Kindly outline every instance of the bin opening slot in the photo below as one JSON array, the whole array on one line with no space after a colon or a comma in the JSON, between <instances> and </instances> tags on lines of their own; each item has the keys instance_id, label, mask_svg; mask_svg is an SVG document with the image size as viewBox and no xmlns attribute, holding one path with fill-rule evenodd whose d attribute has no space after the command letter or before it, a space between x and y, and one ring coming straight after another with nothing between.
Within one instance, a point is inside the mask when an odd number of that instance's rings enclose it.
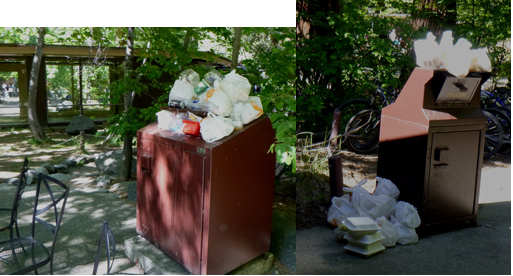
<instances>
[{"instance_id":1,"label":"bin opening slot","mask_svg":"<svg viewBox=\"0 0 513 276\"><path fill-rule=\"evenodd\" d=\"M444 82L434 104L439 105L465 105L469 104L474 94L477 89L480 82L480 78L469 78L459 79L455 77L447 77Z\"/></svg>"}]
</instances>

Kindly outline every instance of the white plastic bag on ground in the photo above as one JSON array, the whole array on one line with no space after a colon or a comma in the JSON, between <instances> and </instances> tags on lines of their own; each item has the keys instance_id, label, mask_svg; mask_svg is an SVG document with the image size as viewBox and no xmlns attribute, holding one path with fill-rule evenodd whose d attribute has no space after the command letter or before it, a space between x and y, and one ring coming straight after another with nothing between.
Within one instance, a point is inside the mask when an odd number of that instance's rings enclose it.
<instances>
[{"instance_id":1,"label":"white plastic bag on ground","mask_svg":"<svg viewBox=\"0 0 513 276\"><path fill-rule=\"evenodd\" d=\"M338 226L337 220L342 221L348 217L352 217L357 216L356 210L354 209L350 200L350 196L347 194L345 194L341 197L332 197L332 204L328 212L328 216L327 218L328 222L334 226Z\"/></svg>"},{"instance_id":2,"label":"white plastic bag on ground","mask_svg":"<svg viewBox=\"0 0 513 276\"><path fill-rule=\"evenodd\" d=\"M216 115L226 116L230 115L230 112L232 108L231 102L226 93L219 89L219 85L217 81L216 80L215 87L216 88L212 88L207 91L207 92L200 95L200 100L210 102L216 105L217 109L213 111Z\"/></svg>"},{"instance_id":3,"label":"white plastic bag on ground","mask_svg":"<svg viewBox=\"0 0 513 276\"><path fill-rule=\"evenodd\" d=\"M220 87L229 97L233 105L238 102L243 102L248 100L249 94L251 89L251 85L248 80L244 77L236 73L234 69L228 74L226 75L222 81L220 81Z\"/></svg>"},{"instance_id":4,"label":"white plastic bag on ground","mask_svg":"<svg viewBox=\"0 0 513 276\"><path fill-rule=\"evenodd\" d=\"M169 95L169 101L173 100L184 101L190 99L195 95L194 92L194 86L189 82L183 79L179 79L174 82L174 84Z\"/></svg>"},{"instance_id":5,"label":"white plastic bag on ground","mask_svg":"<svg viewBox=\"0 0 513 276\"><path fill-rule=\"evenodd\" d=\"M383 246L387 247L391 247L395 246L397 241L399 237L399 234L392 223L388 219L383 216L381 216L374 221L379 225L381 233L384 237L384 238L385 239L381 240Z\"/></svg>"},{"instance_id":6,"label":"white plastic bag on ground","mask_svg":"<svg viewBox=\"0 0 513 276\"><path fill-rule=\"evenodd\" d=\"M414 244L418 242L418 236L415 230L415 228L413 228L406 226L399 222L392 215L391 220L391 221L394 227L398 233L398 236L397 243L402 244L400 245Z\"/></svg>"},{"instance_id":7,"label":"white plastic bag on ground","mask_svg":"<svg viewBox=\"0 0 513 276\"><path fill-rule=\"evenodd\" d=\"M400 192L399 190L393 182L388 179L379 177L375 177L377 181L376 188L373 194L376 195L386 195L393 198L398 199Z\"/></svg>"},{"instance_id":8,"label":"white plastic bag on ground","mask_svg":"<svg viewBox=\"0 0 513 276\"><path fill-rule=\"evenodd\" d=\"M372 195L366 190L359 185L354 187L352 195L352 202L354 208L360 216L364 216L372 218L373 220L381 216L390 217L394 212L397 201L393 198L386 195Z\"/></svg>"},{"instance_id":9,"label":"white plastic bag on ground","mask_svg":"<svg viewBox=\"0 0 513 276\"><path fill-rule=\"evenodd\" d=\"M409 203L403 201L399 201L396 205L394 213L394 217L397 221L406 226L412 228L416 228L421 225L421 220L417 210L416 210L414 206Z\"/></svg>"},{"instance_id":10,"label":"white plastic bag on ground","mask_svg":"<svg viewBox=\"0 0 513 276\"><path fill-rule=\"evenodd\" d=\"M253 96L248 98L249 99L245 102L240 102L236 103L233 107L235 110L233 111L239 114L240 114L243 124L247 124L251 122L259 117L263 114L263 109L262 104L260 98L256 96Z\"/></svg>"},{"instance_id":11,"label":"white plastic bag on ground","mask_svg":"<svg viewBox=\"0 0 513 276\"><path fill-rule=\"evenodd\" d=\"M200 132L203 139L208 142L213 142L223 138L229 135L233 132L234 128L230 120L225 118L221 116L216 116L209 113L209 116L203 119L200 123Z\"/></svg>"}]
</instances>

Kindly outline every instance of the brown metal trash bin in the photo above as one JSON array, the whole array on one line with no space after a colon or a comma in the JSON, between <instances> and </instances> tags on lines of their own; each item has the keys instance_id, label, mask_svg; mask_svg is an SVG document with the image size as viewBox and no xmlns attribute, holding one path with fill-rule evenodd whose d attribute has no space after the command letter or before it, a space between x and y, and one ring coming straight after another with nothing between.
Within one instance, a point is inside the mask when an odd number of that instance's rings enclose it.
<instances>
[{"instance_id":1,"label":"brown metal trash bin","mask_svg":"<svg viewBox=\"0 0 513 276\"><path fill-rule=\"evenodd\" d=\"M227 137L212 143L208 143L198 137L159 130L157 124L150 125L138 131L137 136L138 149L137 154L137 232L158 247L193 274L225 274L269 250L270 242L274 185L275 155L267 152L274 141L274 132L269 118L263 116Z\"/></svg>"},{"instance_id":2,"label":"brown metal trash bin","mask_svg":"<svg viewBox=\"0 0 513 276\"><path fill-rule=\"evenodd\" d=\"M399 199L410 203L417 208L422 222L420 231L427 230L435 226L458 221L469 221L476 223L477 215L485 130L485 120L480 108L480 86L490 75L485 73L470 73L466 78L459 80L444 70L432 70L416 68L408 80L395 103L383 109L381 116L377 175L391 180L400 189Z\"/></svg>"}]
</instances>

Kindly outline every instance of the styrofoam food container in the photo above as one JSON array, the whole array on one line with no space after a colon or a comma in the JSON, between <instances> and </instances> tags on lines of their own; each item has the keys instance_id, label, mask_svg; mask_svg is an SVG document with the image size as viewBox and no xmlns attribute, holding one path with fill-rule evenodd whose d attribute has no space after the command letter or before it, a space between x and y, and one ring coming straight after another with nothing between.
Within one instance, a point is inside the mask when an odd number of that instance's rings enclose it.
<instances>
[{"instance_id":1,"label":"styrofoam food container","mask_svg":"<svg viewBox=\"0 0 513 276\"><path fill-rule=\"evenodd\" d=\"M349 229L349 233L353 235L362 235L373 234L377 232L380 228L376 222L370 218L368 217L350 217L345 220L344 220L343 224Z\"/></svg>"},{"instance_id":2,"label":"styrofoam food container","mask_svg":"<svg viewBox=\"0 0 513 276\"><path fill-rule=\"evenodd\" d=\"M380 243L382 242L378 241L367 246L362 246L351 242L343 248L345 248L345 249L362 255L368 257L375 254L385 250L385 247Z\"/></svg>"},{"instance_id":3,"label":"styrofoam food container","mask_svg":"<svg viewBox=\"0 0 513 276\"><path fill-rule=\"evenodd\" d=\"M350 242L362 245L363 246L371 244L375 242L383 240L385 238L381 233L380 231L374 232L376 233L365 235L359 235L357 236L349 234L344 235L344 238Z\"/></svg>"}]
</instances>

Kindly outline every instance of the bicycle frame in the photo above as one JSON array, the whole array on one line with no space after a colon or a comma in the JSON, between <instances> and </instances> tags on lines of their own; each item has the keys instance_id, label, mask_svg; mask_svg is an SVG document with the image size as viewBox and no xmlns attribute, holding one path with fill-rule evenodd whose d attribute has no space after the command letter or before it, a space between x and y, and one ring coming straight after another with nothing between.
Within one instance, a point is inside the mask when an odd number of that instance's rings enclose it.
<instances>
[{"instance_id":1,"label":"bicycle frame","mask_svg":"<svg viewBox=\"0 0 513 276\"><path fill-rule=\"evenodd\" d=\"M500 107L504 107L507 106L507 103L498 96L491 92L482 89L481 92L481 96L483 99L483 95L491 104L491 106L487 106L488 108L500 106Z\"/></svg>"}]
</instances>

